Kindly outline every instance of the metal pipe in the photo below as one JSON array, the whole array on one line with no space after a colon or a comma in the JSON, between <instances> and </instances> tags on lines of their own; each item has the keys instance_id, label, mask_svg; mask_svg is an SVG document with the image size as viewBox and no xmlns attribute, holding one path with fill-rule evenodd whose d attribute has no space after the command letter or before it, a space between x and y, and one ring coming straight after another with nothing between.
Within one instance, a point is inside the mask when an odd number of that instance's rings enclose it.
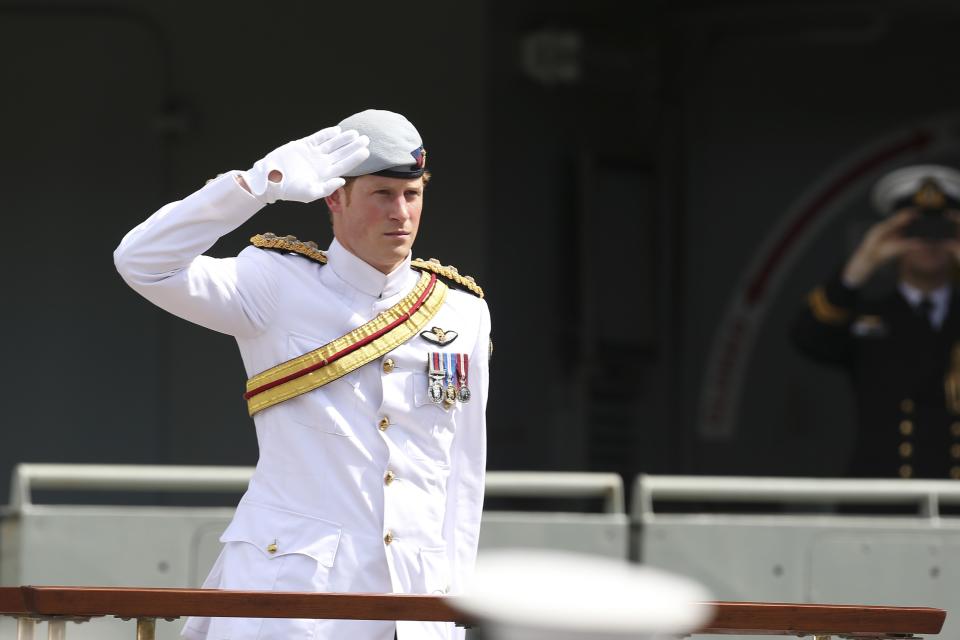
<instances>
[{"instance_id":1,"label":"metal pipe","mask_svg":"<svg viewBox=\"0 0 960 640\"><path fill-rule=\"evenodd\" d=\"M220 466L139 465L34 464L17 464L12 473L10 508L15 511L32 503L32 489L146 491L223 492L242 491L246 488L254 467Z\"/></svg>"},{"instance_id":2,"label":"metal pipe","mask_svg":"<svg viewBox=\"0 0 960 640\"><path fill-rule=\"evenodd\" d=\"M35 634L36 620L31 618L23 617L19 617L17 620L17 640L34 640Z\"/></svg>"},{"instance_id":3,"label":"metal pipe","mask_svg":"<svg viewBox=\"0 0 960 640\"><path fill-rule=\"evenodd\" d=\"M142 491L229 492L245 490L254 471L254 467L224 466L50 464L22 463L15 466L12 479L10 509L15 512L32 504L32 489ZM604 499L604 510L608 513L625 513L623 480L617 473L545 472L501 472L487 472L486 481L487 495L506 497L551 497L564 498L595 497Z\"/></svg>"},{"instance_id":4,"label":"metal pipe","mask_svg":"<svg viewBox=\"0 0 960 640\"><path fill-rule=\"evenodd\" d=\"M155 640L156 630L156 618L137 618L136 640Z\"/></svg>"},{"instance_id":5,"label":"metal pipe","mask_svg":"<svg viewBox=\"0 0 960 640\"><path fill-rule=\"evenodd\" d=\"M734 477L696 476L659 476L641 475L636 478L632 512L637 516L652 513L654 500L681 502L689 501L704 502L728 502L817 503L824 504L850 502L877 504L917 504L924 515L933 518L938 517L940 504L960 504L960 483L946 480L846 479Z\"/></svg>"},{"instance_id":6,"label":"metal pipe","mask_svg":"<svg viewBox=\"0 0 960 640\"><path fill-rule=\"evenodd\" d=\"M486 496L491 497L551 497L562 498L595 497L603 498L605 513L624 513L625 508L623 482L620 474L610 473L551 472L515 472L502 471L486 473Z\"/></svg>"},{"instance_id":7,"label":"metal pipe","mask_svg":"<svg viewBox=\"0 0 960 640\"><path fill-rule=\"evenodd\" d=\"M52 619L48 621L48 640L65 640L66 634L66 620L54 620Z\"/></svg>"}]
</instances>

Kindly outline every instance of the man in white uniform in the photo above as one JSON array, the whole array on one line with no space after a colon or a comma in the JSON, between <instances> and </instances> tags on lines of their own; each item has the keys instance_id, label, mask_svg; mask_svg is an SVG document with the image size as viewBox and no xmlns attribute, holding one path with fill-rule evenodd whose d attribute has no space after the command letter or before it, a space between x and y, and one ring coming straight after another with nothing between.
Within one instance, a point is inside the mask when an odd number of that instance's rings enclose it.
<instances>
[{"instance_id":1,"label":"man in white uniform","mask_svg":"<svg viewBox=\"0 0 960 640\"><path fill-rule=\"evenodd\" d=\"M114 255L123 280L147 299L177 316L236 337L249 379L246 396L256 427L260 456L256 471L222 540L224 547L204 586L223 589L438 594L457 592L474 565L483 499L490 318L480 287L448 266L410 259L424 197L426 153L414 125L398 114L369 109L313 135L278 148L247 171L225 173L180 202L169 203L126 235ZM270 619L192 618L182 631L187 638L338 638L377 639L454 638L463 634L450 623ZM261 235L235 258L219 259L201 255L222 237L276 199L309 202L325 197L336 237L326 252L288 236Z\"/></svg>"}]
</instances>

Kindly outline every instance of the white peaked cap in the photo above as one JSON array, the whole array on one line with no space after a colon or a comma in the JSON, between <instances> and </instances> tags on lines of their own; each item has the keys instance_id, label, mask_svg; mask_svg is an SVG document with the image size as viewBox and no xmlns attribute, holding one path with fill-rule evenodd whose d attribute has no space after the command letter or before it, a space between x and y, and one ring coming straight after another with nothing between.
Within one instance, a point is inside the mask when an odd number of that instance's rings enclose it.
<instances>
[{"instance_id":1,"label":"white peaked cap","mask_svg":"<svg viewBox=\"0 0 960 640\"><path fill-rule=\"evenodd\" d=\"M690 579L655 569L608 558L548 550L512 549L481 553L475 575L464 595L457 598L454 606L480 620L492 640L613 640L617 639L646 640L680 637L707 624L712 616L711 596L704 587Z\"/></svg>"},{"instance_id":2,"label":"white peaked cap","mask_svg":"<svg viewBox=\"0 0 960 640\"><path fill-rule=\"evenodd\" d=\"M960 172L950 167L939 165L928 164L907 166L893 171L880 178L871 190L871 202L880 214L886 215L893 213L896 206L906 198L913 196L927 180L933 180L942 189L944 194L955 200L960 200Z\"/></svg>"}]
</instances>

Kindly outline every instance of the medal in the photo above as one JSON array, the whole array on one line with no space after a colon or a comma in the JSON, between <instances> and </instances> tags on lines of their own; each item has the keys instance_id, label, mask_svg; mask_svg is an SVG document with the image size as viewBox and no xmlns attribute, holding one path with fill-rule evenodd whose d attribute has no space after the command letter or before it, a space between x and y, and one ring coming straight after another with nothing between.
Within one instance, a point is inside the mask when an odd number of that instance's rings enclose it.
<instances>
[{"instance_id":1,"label":"medal","mask_svg":"<svg viewBox=\"0 0 960 640\"><path fill-rule=\"evenodd\" d=\"M456 403L458 397L457 388L457 381L456 366L457 362L454 357L454 354L444 353L445 367L445 375L444 402L445 406L449 407Z\"/></svg>"},{"instance_id":2,"label":"medal","mask_svg":"<svg viewBox=\"0 0 960 640\"><path fill-rule=\"evenodd\" d=\"M428 354L428 371L429 375L428 390L428 394L432 402L438 404L443 401L444 395L443 382L446 375L444 368L444 362L441 357L443 355L435 351Z\"/></svg>"},{"instance_id":3,"label":"medal","mask_svg":"<svg viewBox=\"0 0 960 640\"><path fill-rule=\"evenodd\" d=\"M458 386L459 387L458 396L460 402L465 403L470 401L471 393L468 384L468 376L469 358L468 354L457 354L457 364Z\"/></svg>"}]
</instances>

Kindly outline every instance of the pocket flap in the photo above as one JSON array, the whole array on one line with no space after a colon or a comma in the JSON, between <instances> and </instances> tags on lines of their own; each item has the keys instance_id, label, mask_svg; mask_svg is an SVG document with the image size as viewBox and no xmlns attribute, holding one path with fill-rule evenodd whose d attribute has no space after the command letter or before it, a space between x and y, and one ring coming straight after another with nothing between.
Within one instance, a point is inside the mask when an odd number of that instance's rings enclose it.
<instances>
[{"instance_id":1,"label":"pocket flap","mask_svg":"<svg viewBox=\"0 0 960 640\"><path fill-rule=\"evenodd\" d=\"M342 529L339 524L305 515L265 506L240 502L232 521L220 538L220 542L245 542L257 547L266 557L278 557L289 554L300 554L310 556L323 566L332 568Z\"/></svg>"}]
</instances>

